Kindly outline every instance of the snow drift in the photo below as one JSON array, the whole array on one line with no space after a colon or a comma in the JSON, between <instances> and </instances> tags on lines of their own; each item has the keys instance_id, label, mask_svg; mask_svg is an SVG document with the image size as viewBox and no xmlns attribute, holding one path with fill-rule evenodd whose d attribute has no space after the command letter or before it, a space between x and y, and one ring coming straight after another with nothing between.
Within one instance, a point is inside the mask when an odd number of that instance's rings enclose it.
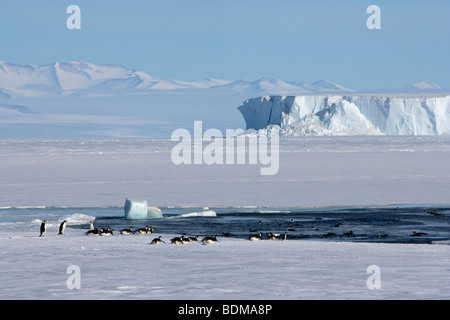
<instances>
[{"instance_id":1,"label":"snow drift","mask_svg":"<svg viewBox=\"0 0 450 320\"><path fill-rule=\"evenodd\" d=\"M289 136L316 135L349 135L366 134L405 135L443 135L450 134L450 95L435 96L391 95L384 96L356 95L303 95L301 96L269 96L254 98L247 100L238 108L245 120L247 129L259 130L258 134L267 134L273 127L280 126L280 135Z\"/></svg>"}]
</instances>

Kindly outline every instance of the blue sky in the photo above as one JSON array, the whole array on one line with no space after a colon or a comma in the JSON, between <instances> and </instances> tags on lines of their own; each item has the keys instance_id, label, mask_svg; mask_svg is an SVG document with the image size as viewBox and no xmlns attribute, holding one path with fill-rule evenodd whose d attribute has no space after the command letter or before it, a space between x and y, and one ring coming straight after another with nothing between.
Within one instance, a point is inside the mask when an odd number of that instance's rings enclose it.
<instances>
[{"instance_id":1,"label":"blue sky","mask_svg":"<svg viewBox=\"0 0 450 320\"><path fill-rule=\"evenodd\" d=\"M48 64L56 61L81 60L89 62L119 64L158 76L164 76L180 80L193 80L210 77L232 80L245 79L255 80L264 77L274 77L285 81L306 82L327 79L357 90L373 90L385 88L399 88L412 83L427 80L450 88L450 0L420 1L363 1L225 0L153 0L113 1L89 0L85 1L45 0L0 0L0 60L20 64ZM370 30L366 28L367 6L375 4L381 8L381 30ZM81 30L67 30L67 6L75 4L81 8Z\"/></svg>"}]
</instances>

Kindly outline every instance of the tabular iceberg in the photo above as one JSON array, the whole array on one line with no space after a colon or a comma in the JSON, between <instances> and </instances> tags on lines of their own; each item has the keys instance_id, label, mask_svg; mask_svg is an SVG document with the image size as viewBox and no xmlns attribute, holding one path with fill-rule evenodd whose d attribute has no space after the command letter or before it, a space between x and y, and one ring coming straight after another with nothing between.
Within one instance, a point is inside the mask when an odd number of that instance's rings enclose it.
<instances>
[{"instance_id":1,"label":"tabular iceberg","mask_svg":"<svg viewBox=\"0 0 450 320\"><path fill-rule=\"evenodd\" d=\"M249 99L238 108L245 120L247 129L260 130L259 134L266 134L271 127L280 126L280 135L289 136L316 135L347 135L370 134L403 135L443 135L450 134L450 95L433 96L393 95L378 96L364 95L303 95L299 96L268 96Z\"/></svg>"},{"instance_id":2,"label":"tabular iceberg","mask_svg":"<svg viewBox=\"0 0 450 320\"><path fill-rule=\"evenodd\" d=\"M152 219L163 218L162 212L159 208L155 207L148 207L147 201L139 201L131 200L127 198L124 206L125 216L126 219Z\"/></svg>"}]
</instances>

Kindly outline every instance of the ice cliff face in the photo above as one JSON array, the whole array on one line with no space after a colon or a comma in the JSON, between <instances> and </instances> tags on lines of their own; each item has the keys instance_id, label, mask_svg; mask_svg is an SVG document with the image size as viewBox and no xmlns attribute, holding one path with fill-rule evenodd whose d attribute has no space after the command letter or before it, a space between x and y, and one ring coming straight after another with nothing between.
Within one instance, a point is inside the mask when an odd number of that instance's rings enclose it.
<instances>
[{"instance_id":1,"label":"ice cliff face","mask_svg":"<svg viewBox=\"0 0 450 320\"><path fill-rule=\"evenodd\" d=\"M346 135L369 134L402 135L441 135L450 134L450 95L435 96L389 95L385 96L355 95L348 96L340 95L304 95L300 96L269 96L250 99L238 108L242 114L246 122L247 129L259 130L259 134L266 134L268 130L278 125L281 129L281 135L288 136L317 135Z\"/></svg>"}]
</instances>

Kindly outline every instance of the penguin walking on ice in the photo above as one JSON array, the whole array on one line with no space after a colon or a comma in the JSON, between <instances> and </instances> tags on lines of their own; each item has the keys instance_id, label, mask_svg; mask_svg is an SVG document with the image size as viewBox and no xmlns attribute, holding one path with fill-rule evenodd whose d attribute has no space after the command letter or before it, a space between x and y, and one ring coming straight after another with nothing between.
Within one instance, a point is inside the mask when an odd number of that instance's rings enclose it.
<instances>
[{"instance_id":1,"label":"penguin walking on ice","mask_svg":"<svg viewBox=\"0 0 450 320\"><path fill-rule=\"evenodd\" d=\"M40 227L40 235L39 237L45 236L44 235L46 231L46 220L43 220Z\"/></svg>"},{"instance_id":2,"label":"penguin walking on ice","mask_svg":"<svg viewBox=\"0 0 450 320\"><path fill-rule=\"evenodd\" d=\"M60 224L59 231L58 235L64 235L64 232L66 227L67 221L65 220Z\"/></svg>"}]
</instances>

